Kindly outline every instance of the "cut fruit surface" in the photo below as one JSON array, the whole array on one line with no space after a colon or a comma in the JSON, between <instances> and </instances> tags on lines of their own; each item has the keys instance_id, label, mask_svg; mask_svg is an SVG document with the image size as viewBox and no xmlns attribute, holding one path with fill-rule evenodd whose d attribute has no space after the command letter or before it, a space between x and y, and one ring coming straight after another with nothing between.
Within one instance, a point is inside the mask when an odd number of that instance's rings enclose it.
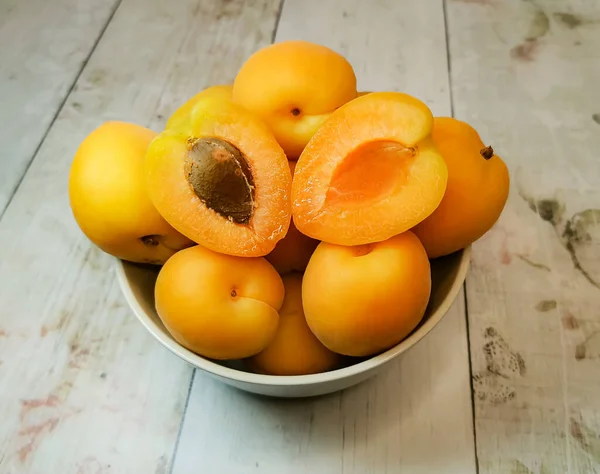
<instances>
[{"instance_id":1,"label":"cut fruit surface","mask_svg":"<svg viewBox=\"0 0 600 474\"><path fill-rule=\"evenodd\" d=\"M374 92L357 98L339 108L328 118L311 139L297 162L292 189L292 208L294 223L302 233L319 240L342 245L357 245L385 240L409 229L430 215L440 203L445 191L447 179L447 167L431 139L433 116L424 103L406 94L391 92Z\"/></svg>"},{"instance_id":2,"label":"cut fruit surface","mask_svg":"<svg viewBox=\"0 0 600 474\"><path fill-rule=\"evenodd\" d=\"M165 130L152 143L147 152L145 166L148 191L154 205L171 225L196 243L215 251L235 256L265 256L286 235L291 219L290 200L291 174L285 154L267 127L259 120L240 106L222 98L206 97L199 100L192 109L189 120L174 128Z\"/></svg>"}]
</instances>

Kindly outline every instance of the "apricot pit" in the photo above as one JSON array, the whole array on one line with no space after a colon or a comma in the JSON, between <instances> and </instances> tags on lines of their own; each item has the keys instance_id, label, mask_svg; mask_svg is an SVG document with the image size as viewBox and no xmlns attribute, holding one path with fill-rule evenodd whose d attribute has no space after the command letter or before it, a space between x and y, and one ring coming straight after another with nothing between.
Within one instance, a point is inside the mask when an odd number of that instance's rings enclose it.
<instances>
[{"instance_id":1,"label":"apricot pit","mask_svg":"<svg viewBox=\"0 0 600 474\"><path fill-rule=\"evenodd\" d=\"M253 179L248 162L237 148L223 140L216 138L205 138L189 141L190 149L185 161L187 178L195 192L202 202L219 214L238 224L248 224L252 215L254 200L254 190Z\"/></svg>"}]
</instances>

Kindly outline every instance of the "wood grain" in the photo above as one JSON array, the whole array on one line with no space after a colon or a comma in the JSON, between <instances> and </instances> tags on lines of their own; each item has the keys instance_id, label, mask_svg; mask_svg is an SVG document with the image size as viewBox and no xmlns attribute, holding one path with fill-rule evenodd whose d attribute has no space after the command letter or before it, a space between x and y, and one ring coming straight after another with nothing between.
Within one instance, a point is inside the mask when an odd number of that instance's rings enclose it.
<instances>
[{"instance_id":1,"label":"wood grain","mask_svg":"<svg viewBox=\"0 0 600 474\"><path fill-rule=\"evenodd\" d=\"M310 400L272 400L249 395L219 384L200 372L196 373L173 470L174 474L209 473L345 473L475 473L468 358L463 297L461 293L451 311L433 332L376 378L341 393ZM434 0L397 2L392 0L331 2L314 0L285 0L276 40L305 39L327 45L345 54L355 67L361 90L402 90L423 98L436 114L449 114L450 108L442 2Z\"/></svg>"},{"instance_id":2,"label":"wood grain","mask_svg":"<svg viewBox=\"0 0 600 474\"><path fill-rule=\"evenodd\" d=\"M0 169L0 216L5 208L51 123L120 0L96 0L83 2L76 0L30 0L26 1L6 0L0 3L0 127Z\"/></svg>"},{"instance_id":3,"label":"wood grain","mask_svg":"<svg viewBox=\"0 0 600 474\"><path fill-rule=\"evenodd\" d=\"M600 400L597 395L600 388L600 205L598 150L600 146L600 19L597 2L557 0L543 2L518 0L466 2L448 0L447 9L455 116L471 122L511 168L512 190L505 212L493 230L474 246L472 268L467 285L476 410L476 433L479 463L481 473L600 473Z\"/></svg>"},{"instance_id":4,"label":"wood grain","mask_svg":"<svg viewBox=\"0 0 600 474\"><path fill-rule=\"evenodd\" d=\"M161 0L124 0L48 134L19 189L0 222L0 418L0 472L38 474L55 473L168 473L192 374L190 367L160 346L137 322L121 295L114 275L114 260L96 249L85 239L72 218L67 197L67 178L72 157L80 141L99 124L108 119L128 120L158 129L180 102L214 81L231 81L244 56L270 41L277 15L278 1L261 2L186 0L168 3Z\"/></svg>"}]
</instances>

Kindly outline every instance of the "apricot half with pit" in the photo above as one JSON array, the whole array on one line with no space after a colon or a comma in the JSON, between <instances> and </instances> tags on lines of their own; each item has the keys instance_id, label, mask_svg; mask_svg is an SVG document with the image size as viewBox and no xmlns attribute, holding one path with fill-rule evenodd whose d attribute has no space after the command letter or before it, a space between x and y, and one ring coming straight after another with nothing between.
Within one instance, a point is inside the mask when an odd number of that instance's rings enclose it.
<instances>
[{"instance_id":1,"label":"apricot half with pit","mask_svg":"<svg viewBox=\"0 0 600 474\"><path fill-rule=\"evenodd\" d=\"M249 57L239 70L233 84L232 99L259 116L270 127L289 159L297 159L311 137L331 112L357 95L355 74L351 65L342 55L325 46L301 40L293 40L273 44L259 50Z\"/></svg>"},{"instance_id":2,"label":"apricot half with pit","mask_svg":"<svg viewBox=\"0 0 600 474\"><path fill-rule=\"evenodd\" d=\"M470 125L462 121L448 117L435 117L432 137L448 168L448 181L446 193L440 204L432 214L413 229L424 245L430 258L444 256L464 248L481 237L495 224L502 212L508 197L510 182L509 172L503 160L495 154L491 146L486 146L476 130Z\"/></svg>"},{"instance_id":3,"label":"apricot half with pit","mask_svg":"<svg viewBox=\"0 0 600 474\"><path fill-rule=\"evenodd\" d=\"M146 156L146 174L148 191L154 205L171 225L194 242L221 253L239 256L263 256L269 253L286 234L291 220L290 200L291 174L286 156L268 128L260 120L240 106L222 98L208 97L200 99L194 106L188 122L164 131L151 143Z\"/></svg>"},{"instance_id":4,"label":"apricot half with pit","mask_svg":"<svg viewBox=\"0 0 600 474\"><path fill-rule=\"evenodd\" d=\"M312 256L303 278L302 296L307 323L314 334L326 347L335 352L350 356L369 356L390 348L404 339L418 324L424 315L429 300L431 289L430 264L425 251L418 238L412 232L408 231L382 242L357 246L343 246L321 242Z\"/></svg>"},{"instance_id":5,"label":"apricot half with pit","mask_svg":"<svg viewBox=\"0 0 600 474\"><path fill-rule=\"evenodd\" d=\"M92 131L80 144L72 162L69 178L69 193L70 205L77 224L89 240L105 252L113 256L136 263L162 264L177 251L194 244L170 226L153 205L147 193L144 178L144 156L149 145L156 136L156 132L136 124L110 120Z\"/></svg>"},{"instance_id":6,"label":"apricot half with pit","mask_svg":"<svg viewBox=\"0 0 600 474\"><path fill-rule=\"evenodd\" d=\"M285 290L279 274L263 257L247 258L224 255L199 246L195 246L179 252L169 259L159 272L155 287L155 302L157 313L167 329L181 345L202 356L223 360L249 357L261 351L270 343L276 332L279 320L278 311L281 307Z\"/></svg>"},{"instance_id":7,"label":"apricot half with pit","mask_svg":"<svg viewBox=\"0 0 600 474\"><path fill-rule=\"evenodd\" d=\"M292 188L292 209L294 223L300 232L321 241L350 246L382 241L409 229L423 220L435 210L444 195L447 179L447 167L431 138L433 119L430 109L422 102L406 94L391 92L374 92L354 99L333 112L311 139L297 162Z\"/></svg>"}]
</instances>

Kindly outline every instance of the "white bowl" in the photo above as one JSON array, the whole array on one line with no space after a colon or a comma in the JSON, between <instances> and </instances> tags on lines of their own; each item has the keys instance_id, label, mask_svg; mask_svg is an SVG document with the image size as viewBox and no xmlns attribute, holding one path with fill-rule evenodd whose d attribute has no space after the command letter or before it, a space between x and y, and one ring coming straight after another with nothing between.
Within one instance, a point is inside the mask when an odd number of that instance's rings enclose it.
<instances>
[{"instance_id":1,"label":"white bowl","mask_svg":"<svg viewBox=\"0 0 600 474\"><path fill-rule=\"evenodd\" d=\"M471 247L467 248L448 256L432 260L432 289L430 301L425 315L417 328L400 343L384 352L369 358L352 360L352 364L335 370L311 375L293 376L276 376L257 374L246 371L243 364L238 361L215 361L200 356L182 346L171 336L162 323L155 310L154 301L154 284L159 271L157 267L136 264L119 260L117 266L118 281L128 303L137 317L148 331L169 350L193 366L202 370L225 383L246 391L264 395L279 397L304 397L320 395L337 391L359 383L372 376L387 363L413 346L429 333L440 321L454 301L465 279L470 261Z\"/></svg>"}]
</instances>

